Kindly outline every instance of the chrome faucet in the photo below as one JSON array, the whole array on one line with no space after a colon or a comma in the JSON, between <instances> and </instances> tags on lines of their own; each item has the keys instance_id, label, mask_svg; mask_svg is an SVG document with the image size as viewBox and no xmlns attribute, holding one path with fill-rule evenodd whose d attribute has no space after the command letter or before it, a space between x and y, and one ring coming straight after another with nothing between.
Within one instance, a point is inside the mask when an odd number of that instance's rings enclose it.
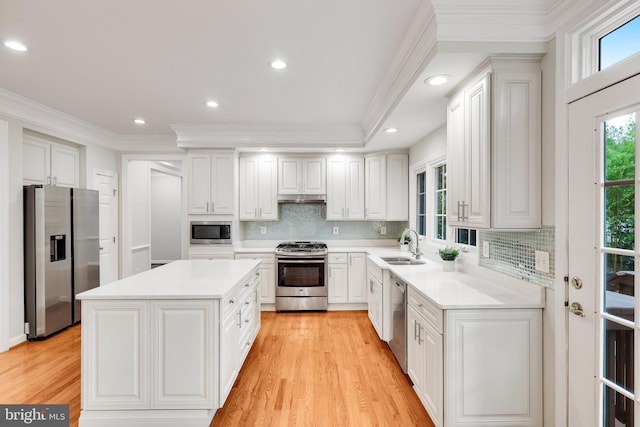
<instances>
[{"instance_id":1,"label":"chrome faucet","mask_svg":"<svg viewBox=\"0 0 640 427\"><path fill-rule=\"evenodd\" d=\"M405 237L408 233L413 232L415 235L415 248L413 252L412 250L412 253L415 257L415 259L420 259L423 252L420 250L419 245L419 237L418 233L414 229L406 228L403 232L401 236L400 241L403 242Z\"/></svg>"}]
</instances>

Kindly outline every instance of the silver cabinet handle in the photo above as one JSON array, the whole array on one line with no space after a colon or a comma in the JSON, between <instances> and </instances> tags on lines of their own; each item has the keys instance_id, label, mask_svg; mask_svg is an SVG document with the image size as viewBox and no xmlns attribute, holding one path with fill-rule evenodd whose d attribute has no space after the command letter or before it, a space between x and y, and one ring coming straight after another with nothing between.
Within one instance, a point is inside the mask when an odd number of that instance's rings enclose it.
<instances>
[{"instance_id":1,"label":"silver cabinet handle","mask_svg":"<svg viewBox=\"0 0 640 427\"><path fill-rule=\"evenodd\" d=\"M209 213L209 203L207 200L206 205L206 213Z\"/></svg>"},{"instance_id":2,"label":"silver cabinet handle","mask_svg":"<svg viewBox=\"0 0 640 427\"><path fill-rule=\"evenodd\" d=\"M53 178L53 184L54 186L57 185L57 178L55 175Z\"/></svg>"},{"instance_id":3,"label":"silver cabinet handle","mask_svg":"<svg viewBox=\"0 0 640 427\"><path fill-rule=\"evenodd\" d=\"M51 185L51 177L49 177L51 176L47 177L47 185Z\"/></svg>"}]
</instances>

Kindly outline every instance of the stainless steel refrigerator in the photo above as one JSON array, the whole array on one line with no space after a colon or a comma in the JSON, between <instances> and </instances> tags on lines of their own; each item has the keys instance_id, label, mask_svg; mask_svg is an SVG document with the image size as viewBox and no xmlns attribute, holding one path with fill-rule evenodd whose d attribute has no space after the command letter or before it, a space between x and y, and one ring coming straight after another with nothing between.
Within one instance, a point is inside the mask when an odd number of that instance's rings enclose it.
<instances>
[{"instance_id":1,"label":"stainless steel refrigerator","mask_svg":"<svg viewBox=\"0 0 640 427\"><path fill-rule=\"evenodd\" d=\"M75 299L75 295L86 290L99 286L99 217L98 192L94 190L35 185L24 187L24 254L25 312L25 331L28 339L44 338L81 320L80 301Z\"/></svg>"}]
</instances>

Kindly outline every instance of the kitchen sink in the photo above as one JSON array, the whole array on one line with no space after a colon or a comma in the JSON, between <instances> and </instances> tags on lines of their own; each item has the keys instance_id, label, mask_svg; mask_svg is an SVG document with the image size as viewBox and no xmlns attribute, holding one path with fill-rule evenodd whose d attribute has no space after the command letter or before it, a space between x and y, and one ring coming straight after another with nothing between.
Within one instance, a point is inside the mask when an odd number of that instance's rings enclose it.
<instances>
[{"instance_id":1,"label":"kitchen sink","mask_svg":"<svg viewBox=\"0 0 640 427\"><path fill-rule=\"evenodd\" d=\"M405 257L382 257L381 259L387 263L391 265L416 265L425 264L424 260Z\"/></svg>"}]
</instances>

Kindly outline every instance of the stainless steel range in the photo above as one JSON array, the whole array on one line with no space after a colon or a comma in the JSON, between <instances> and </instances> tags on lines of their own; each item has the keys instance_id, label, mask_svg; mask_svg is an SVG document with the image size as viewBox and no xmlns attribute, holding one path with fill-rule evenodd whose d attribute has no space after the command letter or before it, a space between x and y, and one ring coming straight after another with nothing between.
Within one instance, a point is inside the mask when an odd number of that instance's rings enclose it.
<instances>
[{"instance_id":1,"label":"stainless steel range","mask_svg":"<svg viewBox=\"0 0 640 427\"><path fill-rule=\"evenodd\" d=\"M275 306L277 311L322 311L327 310L328 280L327 245L321 242L303 241L296 241L292 242L284 242L277 246L275 251L277 267L276 301Z\"/></svg>"}]
</instances>

